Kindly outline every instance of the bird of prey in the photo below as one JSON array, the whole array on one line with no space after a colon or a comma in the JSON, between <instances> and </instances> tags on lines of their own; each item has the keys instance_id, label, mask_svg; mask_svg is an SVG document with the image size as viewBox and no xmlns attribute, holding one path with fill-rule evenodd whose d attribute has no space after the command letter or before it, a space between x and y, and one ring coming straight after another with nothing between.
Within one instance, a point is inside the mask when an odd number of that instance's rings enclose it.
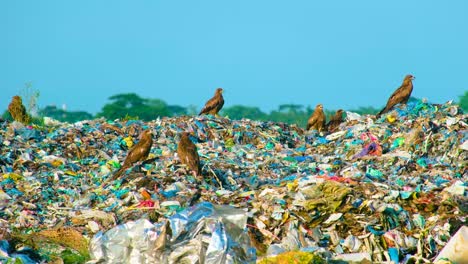
<instances>
[{"instance_id":1,"label":"bird of prey","mask_svg":"<svg viewBox=\"0 0 468 264\"><path fill-rule=\"evenodd\" d=\"M140 137L139 142L132 147L129 151L123 165L111 179L113 180L119 177L126 169L130 168L133 164L137 162L146 160L150 152L153 141L152 138L152 133L150 129L146 129L148 130L143 131Z\"/></svg>"},{"instance_id":2,"label":"bird of prey","mask_svg":"<svg viewBox=\"0 0 468 264\"><path fill-rule=\"evenodd\" d=\"M342 109L338 109L335 114L330 120L327 125L327 128L329 132L332 132L338 128L339 126L343 121L343 111Z\"/></svg>"},{"instance_id":3,"label":"bird of prey","mask_svg":"<svg viewBox=\"0 0 468 264\"><path fill-rule=\"evenodd\" d=\"M308 130L311 128L312 128L319 131L319 132L325 129L326 119L325 115L323 111L323 106L322 104L318 104L315 109L313 113L308 120L306 130Z\"/></svg>"},{"instance_id":4,"label":"bird of prey","mask_svg":"<svg viewBox=\"0 0 468 264\"><path fill-rule=\"evenodd\" d=\"M177 151L178 156L181 162L189 167L196 175L197 176L201 175L201 171L199 155L198 154L196 145L190 140L189 135L191 135L187 132L183 132L180 136L180 140L178 144Z\"/></svg>"},{"instance_id":5,"label":"bird of prey","mask_svg":"<svg viewBox=\"0 0 468 264\"><path fill-rule=\"evenodd\" d=\"M23 104L22 105L22 101L21 97L16 95L12 99L8 107L8 110L14 120L23 123L28 123L30 118L29 117Z\"/></svg>"},{"instance_id":6,"label":"bird of prey","mask_svg":"<svg viewBox=\"0 0 468 264\"><path fill-rule=\"evenodd\" d=\"M376 115L377 118L381 116L383 114L389 111L396 105L400 103L402 104L406 104L412 92L413 88L412 80L416 79L415 78L415 77L409 74L410 75L406 75L401 86L396 90L394 92L390 97L387 102L386 106Z\"/></svg>"},{"instance_id":7,"label":"bird of prey","mask_svg":"<svg viewBox=\"0 0 468 264\"><path fill-rule=\"evenodd\" d=\"M223 107L224 103L224 99L222 95L223 91L223 89L221 88L217 88L214 96L209 100L206 103L202 110L200 111L199 115L206 114L216 115L221 109Z\"/></svg>"}]
</instances>

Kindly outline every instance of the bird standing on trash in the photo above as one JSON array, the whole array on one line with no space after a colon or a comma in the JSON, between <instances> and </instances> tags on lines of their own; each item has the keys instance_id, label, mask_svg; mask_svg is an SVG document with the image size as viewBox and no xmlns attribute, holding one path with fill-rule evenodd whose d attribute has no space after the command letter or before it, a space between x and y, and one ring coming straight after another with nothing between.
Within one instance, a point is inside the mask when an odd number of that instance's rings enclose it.
<instances>
[{"instance_id":1,"label":"bird standing on trash","mask_svg":"<svg viewBox=\"0 0 468 264\"><path fill-rule=\"evenodd\" d=\"M327 125L327 128L329 132L332 132L338 128L339 126L343 121L343 111L342 109L338 109L335 114L330 120Z\"/></svg>"},{"instance_id":2,"label":"bird standing on trash","mask_svg":"<svg viewBox=\"0 0 468 264\"><path fill-rule=\"evenodd\" d=\"M206 114L216 115L220 111L224 104L224 99L222 95L223 91L223 89L221 88L217 88L214 96L209 100L208 100L203 108L200 112L199 115Z\"/></svg>"},{"instance_id":3,"label":"bird standing on trash","mask_svg":"<svg viewBox=\"0 0 468 264\"><path fill-rule=\"evenodd\" d=\"M319 132L323 130L325 127L326 122L326 118L324 113L323 110L323 106L322 104L318 104L315 109L313 113L308 120L306 130L308 130L311 128L312 128L319 131Z\"/></svg>"},{"instance_id":4,"label":"bird standing on trash","mask_svg":"<svg viewBox=\"0 0 468 264\"><path fill-rule=\"evenodd\" d=\"M396 105L400 103L402 104L406 104L412 92L413 88L412 80L416 79L415 78L415 77L409 74L410 75L406 75L401 86L396 90L394 92L390 97L388 100L386 106L375 116L378 118L383 114L389 111Z\"/></svg>"},{"instance_id":5,"label":"bird standing on trash","mask_svg":"<svg viewBox=\"0 0 468 264\"><path fill-rule=\"evenodd\" d=\"M119 177L126 169L130 168L133 164L137 162L146 160L150 152L153 141L152 138L152 133L150 129L146 129L148 130L143 131L140 137L139 142L130 149L125 160L123 165L111 179L113 180Z\"/></svg>"},{"instance_id":6,"label":"bird standing on trash","mask_svg":"<svg viewBox=\"0 0 468 264\"><path fill-rule=\"evenodd\" d=\"M30 118L26 111L25 107L22 103L22 101L21 97L16 95L12 99L8 107L8 110L10 114L14 120L23 123L28 123Z\"/></svg>"},{"instance_id":7,"label":"bird standing on trash","mask_svg":"<svg viewBox=\"0 0 468 264\"><path fill-rule=\"evenodd\" d=\"M187 132L183 132L182 134L181 132L180 140L178 144L177 153L179 158L181 162L189 167L196 175L196 176L200 176L201 175L201 171L199 155L198 154L196 145L190 140L190 134Z\"/></svg>"}]
</instances>

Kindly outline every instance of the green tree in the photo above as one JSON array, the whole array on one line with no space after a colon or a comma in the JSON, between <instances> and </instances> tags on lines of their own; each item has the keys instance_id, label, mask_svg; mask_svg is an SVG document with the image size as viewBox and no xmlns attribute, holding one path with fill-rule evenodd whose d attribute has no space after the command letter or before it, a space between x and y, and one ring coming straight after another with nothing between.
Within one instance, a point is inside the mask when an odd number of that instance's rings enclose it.
<instances>
[{"instance_id":1,"label":"green tree","mask_svg":"<svg viewBox=\"0 0 468 264\"><path fill-rule=\"evenodd\" d=\"M290 104L283 104L278 107L278 110L274 110L269 113L268 120L278 122L282 122L290 124L296 124L302 127L307 123L308 116L311 114L307 113L311 110L309 107L304 110L304 108L302 105Z\"/></svg>"},{"instance_id":2,"label":"green tree","mask_svg":"<svg viewBox=\"0 0 468 264\"><path fill-rule=\"evenodd\" d=\"M460 99L459 104L461 108L462 108L464 112L467 112L468 110L468 91L465 91L464 95L460 96Z\"/></svg>"},{"instance_id":3,"label":"green tree","mask_svg":"<svg viewBox=\"0 0 468 264\"><path fill-rule=\"evenodd\" d=\"M357 109L352 109L348 111L353 112L360 114L361 115L365 115L369 114L370 115L374 115L376 114L381 110L371 106L366 107L362 107L362 106Z\"/></svg>"},{"instance_id":4,"label":"green tree","mask_svg":"<svg viewBox=\"0 0 468 264\"><path fill-rule=\"evenodd\" d=\"M148 100L141 97L134 93L127 93L121 94L114 95L108 98L113 102L105 104L98 116L102 116L111 119L121 119L127 116L138 118L145 120L150 120L156 118L157 116L152 114L150 107L148 104Z\"/></svg>"},{"instance_id":5,"label":"green tree","mask_svg":"<svg viewBox=\"0 0 468 264\"><path fill-rule=\"evenodd\" d=\"M67 111L60 109L59 109L55 106L47 106L44 108L39 110L39 115L42 116L46 116L64 122L68 122L72 123L83 120L88 120L93 118L93 115L84 111Z\"/></svg>"},{"instance_id":6,"label":"green tree","mask_svg":"<svg viewBox=\"0 0 468 264\"><path fill-rule=\"evenodd\" d=\"M158 99L149 99L143 98L134 93L125 93L123 94L119 94L109 97L110 103L106 104L98 115L111 119L121 119L128 116L146 121L154 120L158 117L182 115L187 113L187 109L183 107L175 105L170 106L162 100Z\"/></svg>"},{"instance_id":7,"label":"green tree","mask_svg":"<svg viewBox=\"0 0 468 264\"><path fill-rule=\"evenodd\" d=\"M169 107L165 101L158 99L145 99L149 108L148 110L152 113L147 116L147 118L141 118L147 120L152 120L158 117L159 115L160 117L167 116L172 116L172 114L169 108Z\"/></svg>"},{"instance_id":8,"label":"green tree","mask_svg":"<svg viewBox=\"0 0 468 264\"><path fill-rule=\"evenodd\" d=\"M229 116L230 119L234 119L239 120L243 118L246 118L254 120L266 120L267 116L267 114L263 112L257 107L251 107L239 105L236 105L223 109L221 114L225 116Z\"/></svg>"},{"instance_id":9,"label":"green tree","mask_svg":"<svg viewBox=\"0 0 468 264\"><path fill-rule=\"evenodd\" d=\"M279 106L279 111L282 112L294 113L298 113L302 112L303 107L302 105L292 104L283 104Z\"/></svg>"},{"instance_id":10,"label":"green tree","mask_svg":"<svg viewBox=\"0 0 468 264\"><path fill-rule=\"evenodd\" d=\"M187 115L188 113L188 108L176 105L169 105L167 106L171 116L176 116Z\"/></svg>"}]
</instances>

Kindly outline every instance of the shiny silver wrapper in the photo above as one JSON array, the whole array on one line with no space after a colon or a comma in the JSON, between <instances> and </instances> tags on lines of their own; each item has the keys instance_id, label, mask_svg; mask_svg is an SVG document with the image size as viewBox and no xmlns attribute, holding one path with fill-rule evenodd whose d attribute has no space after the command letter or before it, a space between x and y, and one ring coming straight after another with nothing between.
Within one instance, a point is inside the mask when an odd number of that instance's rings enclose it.
<instances>
[{"instance_id":1,"label":"shiny silver wrapper","mask_svg":"<svg viewBox=\"0 0 468 264\"><path fill-rule=\"evenodd\" d=\"M240 263L256 263L256 251L251 245L246 227L247 215L245 211L228 206L218 206L207 202L203 202L174 215L165 221L157 224L153 224L145 219L120 225L104 233L99 233L94 236L90 244L90 250L92 258L88 263L170 263L191 264L204 263L209 264Z\"/></svg>"}]
</instances>

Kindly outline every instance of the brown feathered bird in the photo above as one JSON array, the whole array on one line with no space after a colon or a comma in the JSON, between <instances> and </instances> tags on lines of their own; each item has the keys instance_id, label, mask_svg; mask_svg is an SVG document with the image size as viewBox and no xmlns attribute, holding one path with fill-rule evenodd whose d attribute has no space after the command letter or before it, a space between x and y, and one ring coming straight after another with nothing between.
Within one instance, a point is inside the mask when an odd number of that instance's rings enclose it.
<instances>
[{"instance_id":1,"label":"brown feathered bird","mask_svg":"<svg viewBox=\"0 0 468 264\"><path fill-rule=\"evenodd\" d=\"M379 117L383 114L389 111L396 105L400 103L402 104L406 104L412 92L413 88L412 80L416 79L415 78L415 77L409 74L410 75L406 75L401 86L396 90L394 92L390 97L387 102L386 106L375 116Z\"/></svg>"},{"instance_id":2,"label":"brown feathered bird","mask_svg":"<svg viewBox=\"0 0 468 264\"><path fill-rule=\"evenodd\" d=\"M206 114L216 115L222 108L224 104L224 99L222 95L223 91L223 89L221 88L217 88L214 96L209 100L208 100L203 108L200 112L199 115Z\"/></svg>"},{"instance_id":3,"label":"brown feathered bird","mask_svg":"<svg viewBox=\"0 0 468 264\"><path fill-rule=\"evenodd\" d=\"M180 140L178 144L177 153L179 158L181 162L189 167L196 175L197 176L201 175L201 171L199 155L198 154L196 145L190 140L189 135L191 135L187 132L183 132L182 134L181 132Z\"/></svg>"},{"instance_id":4,"label":"brown feathered bird","mask_svg":"<svg viewBox=\"0 0 468 264\"><path fill-rule=\"evenodd\" d=\"M22 100L20 96L14 96L8 107L8 110L14 120L25 124L29 122L30 118L26 111L26 109L22 103Z\"/></svg>"},{"instance_id":5,"label":"brown feathered bird","mask_svg":"<svg viewBox=\"0 0 468 264\"><path fill-rule=\"evenodd\" d=\"M312 128L319 131L319 132L325 129L326 119L325 115L323 111L323 106L322 104L318 104L315 109L313 113L308 120L306 130L308 130L311 128Z\"/></svg>"},{"instance_id":6,"label":"brown feathered bird","mask_svg":"<svg viewBox=\"0 0 468 264\"><path fill-rule=\"evenodd\" d=\"M133 164L137 162L146 160L150 152L153 141L152 138L152 134L151 130L147 129L147 130L143 131L137 144L134 145L129 151L123 165L111 179L113 180L119 177L126 169L130 168Z\"/></svg>"},{"instance_id":7,"label":"brown feathered bird","mask_svg":"<svg viewBox=\"0 0 468 264\"><path fill-rule=\"evenodd\" d=\"M343 121L343 111L342 109L338 109L335 114L330 120L327 125L327 130L330 132L332 132L338 128L339 126Z\"/></svg>"}]
</instances>

